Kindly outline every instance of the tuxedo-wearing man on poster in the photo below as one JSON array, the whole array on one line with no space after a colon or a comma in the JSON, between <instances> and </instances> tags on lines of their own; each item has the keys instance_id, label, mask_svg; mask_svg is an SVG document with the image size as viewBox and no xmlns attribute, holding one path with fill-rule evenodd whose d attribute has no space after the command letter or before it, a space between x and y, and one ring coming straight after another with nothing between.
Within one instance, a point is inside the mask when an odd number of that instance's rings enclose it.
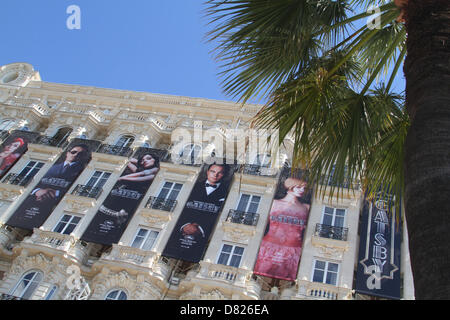
<instances>
[{"instance_id":1,"label":"tuxedo-wearing man on poster","mask_svg":"<svg viewBox=\"0 0 450 320\"><path fill-rule=\"evenodd\" d=\"M70 185L78 176L83 169L88 160L89 155L87 146L83 144L73 146L66 152L65 160L52 166L43 178L37 188L31 193L37 202L43 202L47 200L52 200L60 196L60 191L54 187L43 187L46 183L44 182L53 179L58 179L66 181Z\"/></svg>"},{"instance_id":2,"label":"tuxedo-wearing man on poster","mask_svg":"<svg viewBox=\"0 0 450 320\"><path fill-rule=\"evenodd\" d=\"M208 168L206 174L206 179L198 181L195 185L192 191L190 196L189 201L193 201L202 202L206 204L213 204L217 207L222 207L226 197L228 190L228 186L223 182L223 178L227 175L228 171L228 167L225 165L215 164L211 164Z\"/></svg>"},{"instance_id":3,"label":"tuxedo-wearing man on poster","mask_svg":"<svg viewBox=\"0 0 450 320\"><path fill-rule=\"evenodd\" d=\"M222 179L228 174L228 166L216 164L210 164L206 173L206 179L199 180L194 187L188 200L187 207L203 212L208 212L208 214L218 214L225 200L228 191L228 187ZM185 237L193 236L196 235L205 238L205 233L202 228L203 227L196 222L192 221L182 225L179 231Z\"/></svg>"},{"instance_id":4,"label":"tuxedo-wearing man on poster","mask_svg":"<svg viewBox=\"0 0 450 320\"><path fill-rule=\"evenodd\" d=\"M287 193L284 198L273 201L266 233L261 243L260 250L255 268L255 273L288 280L295 279L302 248L304 229L305 231L311 205L300 200L307 193L307 182L300 179L293 178L289 178L283 183Z\"/></svg>"}]
</instances>

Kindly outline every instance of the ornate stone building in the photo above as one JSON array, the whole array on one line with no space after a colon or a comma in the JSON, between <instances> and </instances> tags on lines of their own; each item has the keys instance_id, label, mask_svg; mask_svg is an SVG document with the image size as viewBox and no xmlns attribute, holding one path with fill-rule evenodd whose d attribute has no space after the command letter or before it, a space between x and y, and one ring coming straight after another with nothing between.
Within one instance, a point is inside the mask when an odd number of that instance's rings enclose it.
<instances>
[{"instance_id":1,"label":"ornate stone building","mask_svg":"<svg viewBox=\"0 0 450 320\"><path fill-rule=\"evenodd\" d=\"M172 147L171 134L177 127L193 132L200 121L203 128L224 136L227 129L248 129L252 118L261 109L259 105L240 105L229 102L43 82L30 64L18 63L0 67L0 126L2 141L18 130L38 133L38 138L28 145L28 150L14 165L0 183L0 291L3 299L117 299L141 300L178 299L241 299L246 300L273 299L364 299L353 291L359 244L358 230L363 196L358 189L349 190L342 199L313 197L308 225L305 232L302 256L296 281L275 280L252 274L278 181L280 171L267 165L261 158L235 175L220 217L203 258L199 263L189 263L165 257L161 254L199 173L200 166L161 161L159 171L118 243L108 246L82 241L81 237L123 170L133 150L140 147L168 150ZM6 222L72 139L97 140L100 146L92 155L92 159L41 227L30 230L11 227ZM256 223L239 223L229 218L243 200L243 194L257 202ZM402 250L402 295L405 300L414 298L406 238ZM200 144L191 144L185 147L190 155L209 154L215 149L210 139L203 139ZM324 224L325 214L333 217L331 226L346 234L336 239L318 231ZM322 270L327 276L334 271L333 282L317 280L317 261L338 267L334 270ZM292 140L286 139L281 155L287 162L292 149ZM233 251L233 265L223 260L224 248L239 249ZM177 191L170 201L162 195L163 188Z\"/></svg>"}]
</instances>

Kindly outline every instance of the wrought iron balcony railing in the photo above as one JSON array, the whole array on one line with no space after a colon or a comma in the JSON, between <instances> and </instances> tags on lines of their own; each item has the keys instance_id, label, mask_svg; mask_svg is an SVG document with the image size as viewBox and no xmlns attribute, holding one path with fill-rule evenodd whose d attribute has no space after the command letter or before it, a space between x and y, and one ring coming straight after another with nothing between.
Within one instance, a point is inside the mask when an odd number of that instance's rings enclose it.
<instances>
[{"instance_id":1,"label":"wrought iron balcony railing","mask_svg":"<svg viewBox=\"0 0 450 320\"><path fill-rule=\"evenodd\" d=\"M327 177L325 176L321 178L320 184L327 186L335 187L339 187L349 189L359 189L360 185L360 183L349 178L346 178L342 183L338 183L333 177Z\"/></svg>"},{"instance_id":2,"label":"wrought iron balcony railing","mask_svg":"<svg viewBox=\"0 0 450 320\"><path fill-rule=\"evenodd\" d=\"M248 225L252 226L256 226L258 222L259 218L260 215L256 213L239 211L238 210L230 209L230 210L227 217L227 221L234 223Z\"/></svg>"},{"instance_id":3,"label":"wrought iron balcony railing","mask_svg":"<svg viewBox=\"0 0 450 320\"><path fill-rule=\"evenodd\" d=\"M257 165L253 165L245 164L247 165L243 165L243 173L245 174L259 176L265 176L272 177L277 175L277 170L274 169L269 167Z\"/></svg>"},{"instance_id":4,"label":"wrought iron balcony railing","mask_svg":"<svg viewBox=\"0 0 450 320\"><path fill-rule=\"evenodd\" d=\"M99 153L115 155L119 156L128 157L130 156L133 150L132 148L128 147L118 146L116 145L102 144L96 152Z\"/></svg>"},{"instance_id":5,"label":"wrought iron balcony railing","mask_svg":"<svg viewBox=\"0 0 450 320\"><path fill-rule=\"evenodd\" d=\"M146 205L146 208L150 208L153 209L166 211L171 212L174 210L177 204L177 202L178 201L169 199L154 197L150 197L149 200Z\"/></svg>"},{"instance_id":6,"label":"wrought iron balcony railing","mask_svg":"<svg viewBox=\"0 0 450 320\"><path fill-rule=\"evenodd\" d=\"M347 241L348 235L348 228L339 227L321 224L317 224L316 227L315 231L315 235L320 237L332 239L336 240Z\"/></svg>"},{"instance_id":7,"label":"wrought iron balcony railing","mask_svg":"<svg viewBox=\"0 0 450 320\"><path fill-rule=\"evenodd\" d=\"M72 193L74 195L96 199L98 199L101 194L103 190L103 189L99 187L95 187L83 185L78 185L74 190Z\"/></svg>"},{"instance_id":8,"label":"wrought iron balcony railing","mask_svg":"<svg viewBox=\"0 0 450 320\"><path fill-rule=\"evenodd\" d=\"M53 137L45 136L41 136L37 138L35 143L38 144L45 145L49 146L62 148L64 149L68 144L69 143L67 139L57 139Z\"/></svg>"},{"instance_id":9,"label":"wrought iron balcony railing","mask_svg":"<svg viewBox=\"0 0 450 320\"><path fill-rule=\"evenodd\" d=\"M3 181L3 183L25 187L29 185L29 184L33 179L33 177L31 176L25 176L17 174L10 174L6 176L6 177Z\"/></svg>"},{"instance_id":10,"label":"wrought iron balcony railing","mask_svg":"<svg viewBox=\"0 0 450 320\"><path fill-rule=\"evenodd\" d=\"M25 299L18 297L7 294L2 293L0 296L0 300L6 301L6 300L10 301L8 300L25 300Z\"/></svg>"},{"instance_id":11,"label":"wrought iron balcony railing","mask_svg":"<svg viewBox=\"0 0 450 320\"><path fill-rule=\"evenodd\" d=\"M2 140L6 140L9 136L10 135L9 131L5 130L0 130L0 141Z\"/></svg>"}]
</instances>

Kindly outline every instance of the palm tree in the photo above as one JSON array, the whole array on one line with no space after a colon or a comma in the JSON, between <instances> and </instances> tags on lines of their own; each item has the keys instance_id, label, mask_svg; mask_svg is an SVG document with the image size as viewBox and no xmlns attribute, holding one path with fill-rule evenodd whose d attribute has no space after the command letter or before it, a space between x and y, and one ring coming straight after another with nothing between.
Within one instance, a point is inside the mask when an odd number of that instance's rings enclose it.
<instances>
[{"instance_id":1,"label":"palm tree","mask_svg":"<svg viewBox=\"0 0 450 320\"><path fill-rule=\"evenodd\" d=\"M293 166L308 166L311 179L318 181L332 172L337 185L349 178L360 180L369 194L373 195L381 190L403 198L409 235L409 245L417 299L450 299L450 262L448 245L450 238L450 194L450 1L446 0L302 0L208 0L207 13L213 28L207 38L218 42L215 57L221 62L224 91L242 102L259 99L265 100L265 105L254 121L256 125L280 129L280 144L287 135L292 135L295 142ZM406 81L406 98L392 91L394 82L402 64Z\"/></svg>"}]
</instances>

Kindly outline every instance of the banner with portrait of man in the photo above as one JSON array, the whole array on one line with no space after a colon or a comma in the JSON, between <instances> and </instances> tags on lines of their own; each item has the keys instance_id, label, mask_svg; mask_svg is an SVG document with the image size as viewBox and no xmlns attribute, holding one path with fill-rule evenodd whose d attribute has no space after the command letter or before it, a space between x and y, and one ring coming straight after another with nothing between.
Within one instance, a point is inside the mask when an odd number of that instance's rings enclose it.
<instances>
[{"instance_id":1,"label":"banner with portrait of man","mask_svg":"<svg viewBox=\"0 0 450 320\"><path fill-rule=\"evenodd\" d=\"M196 263L201 260L206 249L207 244L219 217L228 194L233 176L236 169L235 165L221 164L212 164L208 165L204 165L176 224L170 236L162 255L168 257Z\"/></svg>"},{"instance_id":2,"label":"banner with portrait of man","mask_svg":"<svg viewBox=\"0 0 450 320\"><path fill-rule=\"evenodd\" d=\"M166 156L167 151L147 148L139 148L129 160L124 171L99 209L88 227L81 238L84 241L107 245L118 243L127 226L160 169L160 160Z\"/></svg>"},{"instance_id":3,"label":"banner with portrait of man","mask_svg":"<svg viewBox=\"0 0 450 320\"><path fill-rule=\"evenodd\" d=\"M261 243L256 263L254 269L254 274L265 276L272 278L291 281L295 281L297 274L302 251L304 235L306 229L310 211L311 201L311 190L304 176L304 171L298 170L292 173L290 168L285 167L282 172L270 213L265 233Z\"/></svg>"},{"instance_id":4,"label":"banner with portrait of man","mask_svg":"<svg viewBox=\"0 0 450 320\"><path fill-rule=\"evenodd\" d=\"M25 199L10 218L7 223L8 225L29 230L40 227L47 219L54 209L59 203L75 181L91 160L92 151L98 148L99 142L95 141L79 139L73 139L65 151L60 156L53 166L47 172L37 185L33 187L31 192Z\"/></svg>"}]
</instances>

